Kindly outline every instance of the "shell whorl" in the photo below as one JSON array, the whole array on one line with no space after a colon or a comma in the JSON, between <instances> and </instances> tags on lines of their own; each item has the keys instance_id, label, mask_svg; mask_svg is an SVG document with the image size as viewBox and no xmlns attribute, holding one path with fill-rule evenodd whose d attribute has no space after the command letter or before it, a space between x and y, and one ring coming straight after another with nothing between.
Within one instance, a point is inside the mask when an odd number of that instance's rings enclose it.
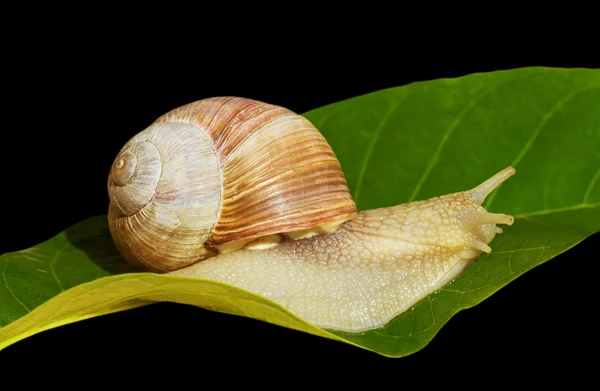
<instances>
[{"instance_id":1,"label":"shell whorl","mask_svg":"<svg viewBox=\"0 0 600 391\"><path fill-rule=\"evenodd\" d=\"M126 148L118 155L112 167L109 179L109 186L113 191L110 193L111 199L118 214L122 216L130 216L137 212L150 202L155 193L162 171L161 156L156 146L148 141L141 141L132 144Z\"/></svg>"},{"instance_id":2,"label":"shell whorl","mask_svg":"<svg viewBox=\"0 0 600 391\"><path fill-rule=\"evenodd\" d=\"M356 216L357 210L349 192L340 164L325 139L307 119L285 108L250 99L231 97L218 97L193 102L168 112L130 140L116 158L109 176L108 188L111 201L109 209L109 226L117 247L128 261L143 270L165 272L181 268L216 254L218 246L232 242L242 242L274 234L308 230L348 220Z\"/></svg>"}]
</instances>

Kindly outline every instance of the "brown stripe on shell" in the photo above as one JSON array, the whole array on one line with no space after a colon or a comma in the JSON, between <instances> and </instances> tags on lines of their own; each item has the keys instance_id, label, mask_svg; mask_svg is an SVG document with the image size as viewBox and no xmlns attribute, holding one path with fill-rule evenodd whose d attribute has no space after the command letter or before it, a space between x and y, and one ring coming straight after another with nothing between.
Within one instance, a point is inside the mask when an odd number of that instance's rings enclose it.
<instances>
[{"instance_id":1,"label":"brown stripe on shell","mask_svg":"<svg viewBox=\"0 0 600 391\"><path fill-rule=\"evenodd\" d=\"M220 213L207 245L217 245L229 241L255 238L267 235L315 228L336 221L351 219L356 215L356 207L347 188L346 181L338 161L326 140L307 119L285 108L250 99L234 97L218 97L201 100L179 107L157 119L156 123L183 122L192 124L205 133L213 143L223 180Z\"/></svg>"},{"instance_id":2,"label":"brown stripe on shell","mask_svg":"<svg viewBox=\"0 0 600 391\"><path fill-rule=\"evenodd\" d=\"M266 123L231 154L222 167L224 179L221 212L207 245L219 244L228 241L259 237L276 233L288 232L318 227L336 220L352 218L356 212L356 207L347 189L346 181L338 161L327 142L307 119L289 112L284 116L280 116Z\"/></svg>"},{"instance_id":3,"label":"brown stripe on shell","mask_svg":"<svg viewBox=\"0 0 600 391\"><path fill-rule=\"evenodd\" d=\"M233 97L217 97L204 99L175 109L157 119L156 122L189 122L202 129L213 142L215 151L221 162L227 159L231 152L243 144L248 137L254 133L264 124L283 115L288 115L292 112L281 107L250 99Z\"/></svg>"},{"instance_id":4,"label":"brown stripe on shell","mask_svg":"<svg viewBox=\"0 0 600 391\"><path fill-rule=\"evenodd\" d=\"M210 230L210 225L206 226L203 230L198 227L189 228L184 225L177 225L175 221L170 224L163 219L157 220L157 215L161 215L160 208L151 203L134 215L126 218L121 218L116 215L113 208L109 208L108 220L115 243L120 253L134 266L144 271L166 272L178 269L192 264L201 259L216 255L213 251L206 248L200 238L207 235ZM170 229L165 229L165 226L170 226Z\"/></svg>"}]
</instances>

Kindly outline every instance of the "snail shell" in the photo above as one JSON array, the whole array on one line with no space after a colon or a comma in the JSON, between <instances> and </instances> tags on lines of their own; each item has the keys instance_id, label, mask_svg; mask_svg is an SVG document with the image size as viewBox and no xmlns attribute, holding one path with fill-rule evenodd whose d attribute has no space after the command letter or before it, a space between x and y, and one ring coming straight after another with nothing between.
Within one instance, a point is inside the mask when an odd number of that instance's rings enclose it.
<instances>
[{"instance_id":1,"label":"snail shell","mask_svg":"<svg viewBox=\"0 0 600 391\"><path fill-rule=\"evenodd\" d=\"M278 241L276 234L286 234L292 239L304 238L323 231L330 231L356 216L357 209L348 190L345 178L336 156L320 132L305 118L285 108L249 99L233 97L216 97L193 102L166 113L126 143L113 163L108 180L110 231L117 248L127 261L144 271L167 272L179 269L222 252L235 250L251 243Z\"/></svg>"}]
</instances>

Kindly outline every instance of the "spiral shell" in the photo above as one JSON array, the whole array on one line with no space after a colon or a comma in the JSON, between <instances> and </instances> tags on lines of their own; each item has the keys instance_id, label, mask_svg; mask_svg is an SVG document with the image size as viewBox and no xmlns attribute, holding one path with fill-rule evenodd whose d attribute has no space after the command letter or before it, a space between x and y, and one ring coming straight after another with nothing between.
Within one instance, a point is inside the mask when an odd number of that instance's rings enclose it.
<instances>
[{"instance_id":1,"label":"spiral shell","mask_svg":"<svg viewBox=\"0 0 600 391\"><path fill-rule=\"evenodd\" d=\"M129 262L143 270L161 272L176 270L216 254L226 248L234 248L277 234L285 234L293 238L302 237L305 232L324 227L336 226L356 216L357 210L349 192L340 164L324 137L307 119L285 108L250 99L231 97L216 97L191 103L168 112L126 143L114 161L108 180L109 205L109 227L117 248Z\"/></svg>"}]
</instances>

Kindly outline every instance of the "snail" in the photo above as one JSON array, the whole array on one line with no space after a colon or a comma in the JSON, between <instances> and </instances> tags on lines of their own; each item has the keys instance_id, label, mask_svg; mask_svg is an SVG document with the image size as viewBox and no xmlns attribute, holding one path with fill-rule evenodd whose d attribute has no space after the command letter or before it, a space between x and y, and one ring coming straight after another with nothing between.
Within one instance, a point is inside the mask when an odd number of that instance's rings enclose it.
<instances>
[{"instance_id":1,"label":"snail","mask_svg":"<svg viewBox=\"0 0 600 391\"><path fill-rule=\"evenodd\" d=\"M488 212L481 205L489 193L516 172L509 166L469 190L393 206L359 211L351 196L339 161L324 137L308 119L286 108L252 99L233 97L217 97L199 100L171 110L128 141L115 158L108 179L109 208L108 217L112 239L125 260L142 271L208 279L232 285L272 300L303 319L322 328L351 332L359 332L380 327L454 279L482 254L492 252L489 243L503 230L495 224L512 225L514 219L510 215Z\"/></svg>"}]
</instances>

